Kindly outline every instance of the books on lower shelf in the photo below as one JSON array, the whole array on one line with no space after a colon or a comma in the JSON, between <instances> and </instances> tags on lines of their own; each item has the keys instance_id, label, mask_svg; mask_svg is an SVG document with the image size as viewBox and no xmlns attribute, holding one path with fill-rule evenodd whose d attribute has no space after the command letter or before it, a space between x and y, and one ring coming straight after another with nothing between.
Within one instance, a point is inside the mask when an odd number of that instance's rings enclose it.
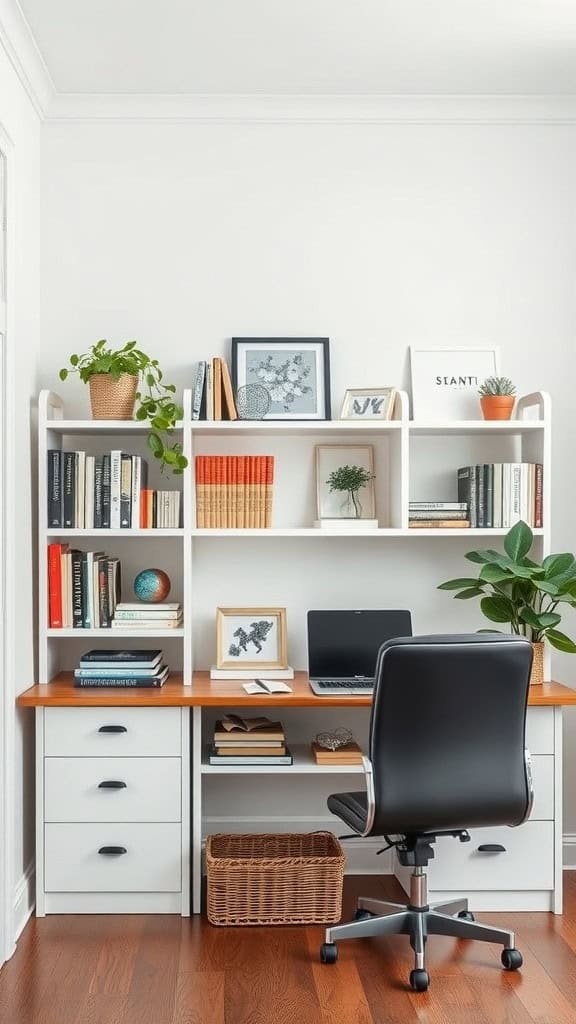
<instances>
[{"instance_id":1,"label":"books on lower shelf","mask_svg":"<svg viewBox=\"0 0 576 1024\"><path fill-rule=\"evenodd\" d=\"M146 631L166 631L182 627L183 616L181 604L177 602L156 603L136 602L118 602L111 625L113 629L133 631L139 630Z\"/></svg>"},{"instance_id":2,"label":"books on lower shelf","mask_svg":"<svg viewBox=\"0 0 576 1024\"><path fill-rule=\"evenodd\" d=\"M196 522L198 528L271 528L274 472L274 456L265 455L225 456L197 455L195 461L196 497Z\"/></svg>"},{"instance_id":3,"label":"books on lower shelf","mask_svg":"<svg viewBox=\"0 0 576 1024\"><path fill-rule=\"evenodd\" d=\"M327 749L319 745L317 741L313 741L311 745L312 752L315 762L320 765L351 765L362 764L363 753L358 744L354 740L334 750Z\"/></svg>"},{"instance_id":4,"label":"books on lower shelf","mask_svg":"<svg viewBox=\"0 0 576 1024\"><path fill-rule=\"evenodd\" d=\"M178 528L180 524L180 492L175 490L155 490L147 488L148 468L147 461L140 456L116 450L93 456L83 451L50 449L47 454L47 528L94 529L110 529Z\"/></svg>"},{"instance_id":5,"label":"books on lower shelf","mask_svg":"<svg viewBox=\"0 0 576 1024\"><path fill-rule=\"evenodd\" d=\"M543 527L543 468L541 464L525 463L497 463L468 466L458 468L458 500L468 503L470 523L474 528L501 528L508 529L521 520L533 528Z\"/></svg>"},{"instance_id":6,"label":"books on lower shelf","mask_svg":"<svg viewBox=\"0 0 576 1024\"><path fill-rule=\"evenodd\" d=\"M74 686L82 688L97 687L152 688L163 686L169 675L169 670L164 661L163 652L159 650L126 650L122 651L108 650L92 650L85 653L80 659L79 668L74 671Z\"/></svg>"},{"instance_id":7,"label":"books on lower shelf","mask_svg":"<svg viewBox=\"0 0 576 1024\"><path fill-rule=\"evenodd\" d=\"M241 765L275 764L288 765L292 764L292 756L286 746L284 730L280 722L275 722L265 717L247 719L235 714L231 714L216 722L211 750L209 756L210 765L220 764Z\"/></svg>"},{"instance_id":8,"label":"books on lower shelf","mask_svg":"<svg viewBox=\"0 0 576 1024\"><path fill-rule=\"evenodd\" d=\"M87 629L110 628L121 593L121 565L118 557L109 557L102 551L81 551L62 544L48 544L48 624L50 629L67 628Z\"/></svg>"},{"instance_id":9,"label":"books on lower shelf","mask_svg":"<svg viewBox=\"0 0 576 1024\"><path fill-rule=\"evenodd\" d=\"M448 529L453 528L460 529L470 527L470 522L467 502L434 501L424 502L410 501L409 506L409 527L416 529L426 529L435 528Z\"/></svg>"}]
</instances>

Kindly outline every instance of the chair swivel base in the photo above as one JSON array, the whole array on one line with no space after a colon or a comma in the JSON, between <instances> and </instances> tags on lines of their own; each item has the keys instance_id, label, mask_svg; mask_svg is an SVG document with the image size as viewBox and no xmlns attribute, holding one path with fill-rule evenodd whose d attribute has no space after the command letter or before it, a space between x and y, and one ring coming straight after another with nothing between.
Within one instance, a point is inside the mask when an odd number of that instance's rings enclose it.
<instances>
[{"instance_id":1,"label":"chair swivel base","mask_svg":"<svg viewBox=\"0 0 576 1024\"><path fill-rule=\"evenodd\" d=\"M415 955L414 969L410 973L410 985L414 991L425 991L430 983L425 963L425 948L428 935L439 935L497 943L503 946L501 961L506 970L516 970L522 966L522 955L515 947L514 932L475 922L473 915L468 910L468 901L463 899L439 903L428 906L425 900L426 876L417 869L411 880L411 904L403 905L365 898L359 899L356 918L353 922L332 927L326 929L325 941L321 947L320 958L323 963L335 963L338 958L336 940L401 934L408 935Z\"/></svg>"}]
</instances>

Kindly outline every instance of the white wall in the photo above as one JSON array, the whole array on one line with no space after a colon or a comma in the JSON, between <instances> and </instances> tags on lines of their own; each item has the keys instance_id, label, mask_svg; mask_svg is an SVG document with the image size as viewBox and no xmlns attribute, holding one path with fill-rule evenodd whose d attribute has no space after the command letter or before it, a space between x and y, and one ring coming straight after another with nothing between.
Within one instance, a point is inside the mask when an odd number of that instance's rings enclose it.
<instances>
[{"instance_id":1,"label":"white wall","mask_svg":"<svg viewBox=\"0 0 576 1024\"><path fill-rule=\"evenodd\" d=\"M104 336L116 342L134 337L161 357L164 368L182 385L191 383L194 361L226 352L231 335L329 335L331 342L334 409L338 409L345 386L408 383L407 347L411 342L468 344L496 342L502 350L502 369L515 379L521 392L547 388L554 399L554 545L558 550L574 548L573 519L576 491L573 454L576 296L576 127L535 125L232 125L75 123L45 125L43 130L42 385L57 387L57 371L69 354ZM434 584L461 571L465 540L407 542L329 543L291 550L286 542L200 544L197 570L208 581L203 602L194 611L209 625L216 602L287 604L294 662L303 658L303 609L323 604L398 604L413 607L416 630L478 627L478 610L437 594ZM576 720L568 713L566 832L576 832L575 744ZM557 677L576 684L576 661L560 655L554 660ZM86 399L80 385L67 384L64 392L72 410L86 414Z\"/></svg>"},{"instance_id":2,"label":"white wall","mask_svg":"<svg viewBox=\"0 0 576 1024\"><path fill-rule=\"evenodd\" d=\"M13 646L14 666L12 677L1 682L16 694L29 687L35 676L34 663L35 602L34 589L36 555L34 538L35 508L35 489L33 481L34 449L33 426L31 422L38 386L37 370L39 349L40 179L40 130L39 119L0 45L0 124L12 143L15 206L12 212L15 227L14 306L14 336L9 339L13 354L14 380L9 383L14 407L14 436L8 439L17 476L11 486L15 508L15 532L9 539L17 569L15 592L10 595L13 608L14 631L9 640ZM33 746L33 722L30 714L20 711L16 713L14 801L14 839L13 862L9 867L13 874L14 912L14 934L21 929L30 906L31 885L29 876L34 854L33 811L34 801Z\"/></svg>"}]
</instances>

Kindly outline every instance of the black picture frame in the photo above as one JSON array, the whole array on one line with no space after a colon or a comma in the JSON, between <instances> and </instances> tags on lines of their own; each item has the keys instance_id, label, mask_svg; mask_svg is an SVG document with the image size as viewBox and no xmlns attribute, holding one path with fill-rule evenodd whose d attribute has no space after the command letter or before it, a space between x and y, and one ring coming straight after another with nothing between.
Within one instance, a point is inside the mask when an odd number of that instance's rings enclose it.
<instances>
[{"instance_id":1,"label":"black picture frame","mask_svg":"<svg viewBox=\"0 0 576 1024\"><path fill-rule=\"evenodd\" d=\"M293 348L312 346L316 348L321 345L323 366L323 384L324 398L322 416L315 415L287 416L266 414L263 419L293 422L304 421L322 421L331 419L330 343L329 338L321 337L255 337L251 338L243 337L232 337L231 342L231 362L232 380L235 396L241 383L239 379L239 359L238 355L240 345L248 346L252 343L259 346L266 345L272 348L276 345L289 345Z\"/></svg>"}]
</instances>

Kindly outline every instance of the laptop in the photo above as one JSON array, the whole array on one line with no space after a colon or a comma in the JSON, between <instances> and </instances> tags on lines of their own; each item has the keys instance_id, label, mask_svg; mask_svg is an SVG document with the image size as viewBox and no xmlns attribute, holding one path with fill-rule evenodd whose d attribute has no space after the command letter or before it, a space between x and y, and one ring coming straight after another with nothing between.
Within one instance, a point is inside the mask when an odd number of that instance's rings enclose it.
<instances>
[{"instance_id":1,"label":"laptop","mask_svg":"<svg viewBox=\"0 0 576 1024\"><path fill-rule=\"evenodd\" d=\"M358 695L372 693L377 655L381 645L391 638L412 636L411 613L405 610L312 610L307 615L309 681L311 689L318 695L353 694Z\"/></svg>"}]
</instances>

